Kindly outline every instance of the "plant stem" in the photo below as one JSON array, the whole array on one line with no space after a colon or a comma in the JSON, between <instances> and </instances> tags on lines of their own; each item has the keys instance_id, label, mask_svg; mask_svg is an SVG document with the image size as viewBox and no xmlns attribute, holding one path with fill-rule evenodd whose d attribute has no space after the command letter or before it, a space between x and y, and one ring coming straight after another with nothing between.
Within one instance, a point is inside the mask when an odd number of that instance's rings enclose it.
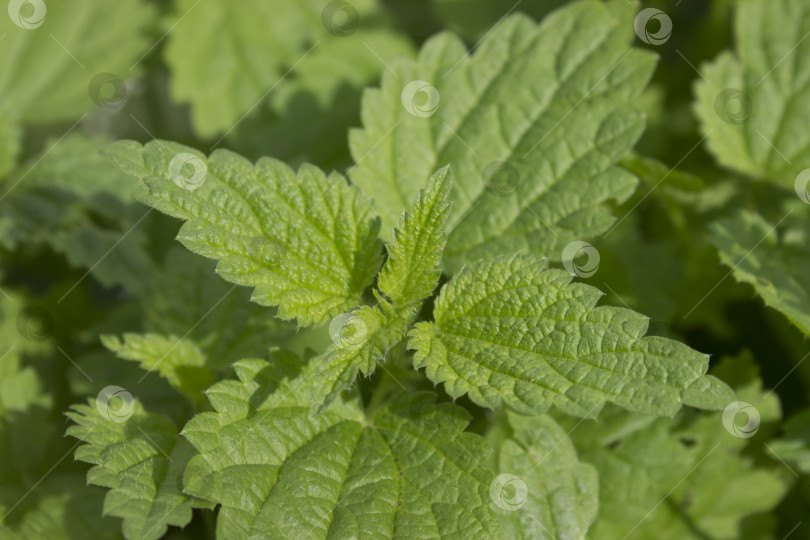
<instances>
[{"instance_id":1,"label":"plant stem","mask_svg":"<svg viewBox=\"0 0 810 540\"><path fill-rule=\"evenodd\" d=\"M366 413L369 414L376 410L376 409L382 402L388 393L388 390L394 380L389 374L387 370L383 370L383 373L372 395L366 408Z\"/></svg>"}]
</instances>

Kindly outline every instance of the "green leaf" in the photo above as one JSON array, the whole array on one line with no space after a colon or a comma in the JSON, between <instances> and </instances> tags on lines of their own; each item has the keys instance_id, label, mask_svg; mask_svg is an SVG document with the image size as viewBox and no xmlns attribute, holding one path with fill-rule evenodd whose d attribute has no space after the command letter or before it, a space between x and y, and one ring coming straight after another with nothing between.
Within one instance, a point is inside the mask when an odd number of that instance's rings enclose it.
<instances>
[{"instance_id":1,"label":"green leaf","mask_svg":"<svg viewBox=\"0 0 810 540\"><path fill-rule=\"evenodd\" d=\"M453 173L449 167L444 167L431 176L424 190L418 192L409 211L403 215L398 228L394 229L391 242L387 244L388 258L379 275L379 291L397 308L405 308L419 304L433 292L441 274L441 258L447 239L445 227L451 206L449 194L453 184Z\"/></svg>"},{"instance_id":2,"label":"green leaf","mask_svg":"<svg viewBox=\"0 0 810 540\"><path fill-rule=\"evenodd\" d=\"M144 277L152 273L153 266L147 247L149 240L146 233L145 210L132 199L133 180L119 171L97 153L108 142L104 139L71 135L60 141L55 141L42 152L15 170L1 187L0 224L0 243L9 250L43 242L65 257L72 266L90 270L95 278L105 286L122 285L132 291L142 291Z\"/></svg>"},{"instance_id":3,"label":"green leaf","mask_svg":"<svg viewBox=\"0 0 810 540\"><path fill-rule=\"evenodd\" d=\"M557 257L570 241L603 233L615 220L606 204L609 200L624 201L633 193L637 182L632 175L614 164L632 147L644 129L644 117L633 104L646 85L656 63L654 54L629 47L636 9L625 2L579 1L552 13L539 25L518 14L503 19L481 42L471 56L459 38L445 33L427 40L416 61L404 60L391 64L394 73L384 72L381 88L366 91L363 101L363 128L350 132L350 147L357 166L351 171L351 180L376 199L386 231L430 173L449 162L458 180L453 188L446 264L452 269L492 254L507 254L522 250Z\"/></svg>"},{"instance_id":4,"label":"green leaf","mask_svg":"<svg viewBox=\"0 0 810 540\"><path fill-rule=\"evenodd\" d=\"M810 265L806 247L810 234L810 221L798 212L793 213L777 223L770 223L758 214L747 211L742 211L729 218L723 218L712 224L709 240L718 248L721 261L730 268L737 281L751 284L765 303L781 312L806 334L810 334ZM799 211L807 213L803 206Z\"/></svg>"},{"instance_id":5,"label":"green leaf","mask_svg":"<svg viewBox=\"0 0 810 540\"><path fill-rule=\"evenodd\" d=\"M264 356L270 346L283 344L295 331L295 325L269 317L265 308L250 302L249 290L232 286L216 276L214 270L216 263L193 254L179 246L174 246L168 251L163 266L153 275L144 276L149 290L140 297L144 312L144 325L149 332L170 335L184 336L194 342L206 356L206 366L217 371L228 369L233 362L243 358Z\"/></svg>"},{"instance_id":6,"label":"green leaf","mask_svg":"<svg viewBox=\"0 0 810 540\"><path fill-rule=\"evenodd\" d=\"M381 304L380 308L362 307L341 319L336 319L330 329L334 343L324 354L321 362L317 364L312 377L317 383L317 390L311 404L311 412L320 412L342 391L349 387L354 381L358 370L365 375L370 374L391 348L404 339L408 330L415 320L423 300L431 295L441 275L441 259L446 241L445 226L450 207L448 198L453 178L451 170L446 167L431 176L425 189L419 191L409 212L403 214L398 228L394 230L393 239L387 246L388 257L378 277L378 290L376 294Z\"/></svg>"},{"instance_id":7,"label":"green leaf","mask_svg":"<svg viewBox=\"0 0 810 540\"><path fill-rule=\"evenodd\" d=\"M27 506L26 511L19 521L13 524L6 523L0 524L0 540L84 540L90 538L97 540L120 540L120 527L116 520L110 517L101 517L100 512L105 491L99 488L86 486L82 474L57 473L52 475L46 475L37 486L38 497Z\"/></svg>"},{"instance_id":8,"label":"green leaf","mask_svg":"<svg viewBox=\"0 0 810 540\"><path fill-rule=\"evenodd\" d=\"M19 127L13 122L5 118L0 124L0 181L15 167L17 158L20 151L20 143L21 135Z\"/></svg>"},{"instance_id":9,"label":"green leaf","mask_svg":"<svg viewBox=\"0 0 810 540\"><path fill-rule=\"evenodd\" d=\"M434 322L418 323L410 333L409 348L415 349L414 367L426 369L427 376L435 383L444 383L446 391L454 398L467 394L478 405L493 408L501 401L521 412L532 414L545 412L553 405L564 412L580 417L595 417L608 400L632 411L657 415L673 415L682 405L685 391L705 374L709 358L672 339L644 336L648 325L648 318L628 309L595 305L602 293L591 286L571 282L571 275L563 270L547 269L545 260L528 255L484 261L465 267L442 290L435 304Z\"/></svg>"},{"instance_id":10,"label":"green leaf","mask_svg":"<svg viewBox=\"0 0 810 540\"><path fill-rule=\"evenodd\" d=\"M499 475L494 483L495 501L504 538L553 540L585 538L585 534L597 516L599 483L595 468L591 465L579 461L573 444L564 430L548 415L528 417L508 413L509 423L514 430L513 437L502 444L499 451L498 466Z\"/></svg>"},{"instance_id":11,"label":"green leaf","mask_svg":"<svg viewBox=\"0 0 810 540\"><path fill-rule=\"evenodd\" d=\"M723 413L701 414L690 413L677 417L674 422L664 419L628 428L629 413L619 413L615 420L625 423L625 428L599 440L592 438L588 430L571 431L578 444L587 448L579 453L581 458L594 464L599 471L600 491L599 516L588 536L596 540L622 538L630 540L652 538L687 540L702 540L706 538L770 538L773 533L773 519L765 514L776 506L787 490L786 476L775 468L759 465L748 455L762 447L760 438L735 437L724 424ZM780 418L778 398L762 390L760 381L749 379L735 388L739 399L753 406L759 413L762 427ZM743 358L721 362L715 374L725 379L752 371L753 361Z\"/></svg>"},{"instance_id":12,"label":"green leaf","mask_svg":"<svg viewBox=\"0 0 810 540\"><path fill-rule=\"evenodd\" d=\"M775 458L793 464L802 474L810 474L810 410L804 410L792 416L784 425L782 437L769 445L769 451Z\"/></svg>"},{"instance_id":13,"label":"green leaf","mask_svg":"<svg viewBox=\"0 0 810 540\"><path fill-rule=\"evenodd\" d=\"M806 128L806 120L810 112L810 87L805 83L810 75L810 42L805 39L810 23L810 5L802 0L787 0L776 2L765 0L745 0L737 3L735 21L736 53L723 52L711 63L701 68L704 79L696 83L695 111L702 123L708 147L720 164L736 171L792 186L798 173L810 165L805 157L810 147L810 134Z\"/></svg>"},{"instance_id":14,"label":"green leaf","mask_svg":"<svg viewBox=\"0 0 810 540\"><path fill-rule=\"evenodd\" d=\"M215 381L214 373L206 366L206 356L194 342L174 336L165 336L157 334L145 334L125 333L122 339L109 335L101 335L101 342L120 358L139 362L142 368L148 372L155 371L168 380L171 385L185 394L196 404L203 399L203 391Z\"/></svg>"},{"instance_id":15,"label":"green leaf","mask_svg":"<svg viewBox=\"0 0 810 540\"><path fill-rule=\"evenodd\" d=\"M311 415L322 412L345 390L353 384L358 371L367 376L374 371L377 363L383 361L390 350L403 339L416 316L416 310L412 309L401 314L391 313L387 315L376 307L363 306L348 314L336 317L330 327L330 331L333 342L312 366L309 377L316 387L309 405Z\"/></svg>"},{"instance_id":16,"label":"green leaf","mask_svg":"<svg viewBox=\"0 0 810 540\"><path fill-rule=\"evenodd\" d=\"M0 19L0 35L4 36L0 46L0 116L14 118L24 123L40 123L73 119L94 107L94 102L103 96L101 89L93 90L94 77L101 75L111 75L123 86L121 79L132 75L138 59L150 44L144 31L153 20L155 12L152 6L140 0L124 0L112 4L89 0L76 0L71 2L16 2L23 18L33 25L39 22L39 26L29 29L19 27L4 10ZM33 7L38 4L42 9L41 14ZM9 11L13 11L13 2L9 2Z\"/></svg>"},{"instance_id":17,"label":"green leaf","mask_svg":"<svg viewBox=\"0 0 810 540\"><path fill-rule=\"evenodd\" d=\"M25 365L24 357L28 355L41 355L49 350L52 345L45 339L40 339L44 325L51 321L46 320L49 315L41 306L27 303L27 299L22 294L4 291L0 295L0 359L0 421L12 412L20 412L36 406L49 407L52 403L50 395L44 392L37 373L33 367Z\"/></svg>"},{"instance_id":18,"label":"green leaf","mask_svg":"<svg viewBox=\"0 0 810 540\"><path fill-rule=\"evenodd\" d=\"M262 158L254 165L228 150L216 150L208 160L195 150L175 143L154 141L137 150L130 142L114 144L115 159L120 162L128 152L135 152L127 163L144 163L143 168L127 164L126 169L140 172L143 182L137 189L137 198L162 212L186 221L177 237L190 250L206 257L218 259L217 272L228 281L255 288L251 299L262 305L277 305L279 318L297 318L299 325L305 326L318 323L359 304L362 291L372 280L380 264L380 246L376 238L379 226L369 202L337 173L327 176L312 165L303 165L297 173L283 163L270 158Z\"/></svg>"},{"instance_id":19,"label":"green leaf","mask_svg":"<svg viewBox=\"0 0 810 540\"><path fill-rule=\"evenodd\" d=\"M342 537L375 538L499 537L497 520L488 505L491 474L482 464L487 455L481 437L463 431L470 418L465 411L450 404L435 404L427 394L403 395L379 408L367 417L356 401L336 401L329 409L314 418L309 416L310 381L302 378L279 383L272 364L257 360L245 360L234 365L240 381L224 381L213 386L208 393L216 412L198 414L182 431L201 453L190 461L183 483L187 492L221 505L217 525L217 536L237 540L244 538Z\"/></svg>"},{"instance_id":20,"label":"green leaf","mask_svg":"<svg viewBox=\"0 0 810 540\"><path fill-rule=\"evenodd\" d=\"M123 400L117 409L112 402L105 403L90 400L90 405L74 405L66 415L76 423L68 428L67 434L88 444L77 447L75 459L93 464L87 475L88 482L111 489L104 500L104 513L123 518L123 534L129 540L155 540L165 535L168 525L183 527L192 519L192 508L211 508L209 504L182 493L182 475L188 462L196 452L191 445L177 435L176 429L165 416L146 412L139 402ZM114 414L101 415L112 406Z\"/></svg>"},{"instance_id":21,"label":"green leaf","mask_svg":"<svg viewBox=\"0 0 810 540\"><path fill-rule=\"evenodd\" d=\"M43 330L44 314L29 314L24 297L14 292L4 290L0 296L0 457L0 540L16 540L22 538L33 540L81 540L88 538L111 540L118 539L118 524L112 519L101 517L103 491L86 487L81 472L66 458L72 451L61 436L63 430L62 423L51 409L54 401L34 367L26 364L26 357L37 356L40 361L52 345L36 336Z\"/></svg>"},{"instance_id":22,"label":"green leaf","mask_svg":"<svg viewBox=\"0 0 810 540\"><path fill-rule=\"evenodd\" d=\"M234 4L223 0L209 1L198 10L194 0L183 0L177 3L172 20L184 19L168 36L165 59L172 72L171 93L176 100L190 103L194 127L203 137L229 131L271 93L280 94L274 101L283 105L290 94L301 90L323 96L335 93L342 84L364 84L380 73L385 61L411 52L408 42L390 29L384 33L369 26L384 18L374 0L354 0L345 8L334 10L327 0L278 0L271 5L254 0Z\"/></svg>"}]
</instances>

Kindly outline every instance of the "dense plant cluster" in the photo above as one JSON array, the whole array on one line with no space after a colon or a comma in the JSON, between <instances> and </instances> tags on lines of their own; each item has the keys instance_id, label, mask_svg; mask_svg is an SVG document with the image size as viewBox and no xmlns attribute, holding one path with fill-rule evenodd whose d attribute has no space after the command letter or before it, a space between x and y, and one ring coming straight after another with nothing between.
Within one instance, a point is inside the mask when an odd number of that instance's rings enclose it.
<instances>
[{"instance_id":1,"label":"dense plant cluster","mask_svg":"<svg viewBox=\"0 0 810 540\"><path fill-rule=\"evenodd\" d=\"M752 539L810 537L810 228L810 3L805 0L634 1L356 0L118 0L11 0L0 27L0 540L8 539L311 538Z\"/></svg>"}]
</instances>

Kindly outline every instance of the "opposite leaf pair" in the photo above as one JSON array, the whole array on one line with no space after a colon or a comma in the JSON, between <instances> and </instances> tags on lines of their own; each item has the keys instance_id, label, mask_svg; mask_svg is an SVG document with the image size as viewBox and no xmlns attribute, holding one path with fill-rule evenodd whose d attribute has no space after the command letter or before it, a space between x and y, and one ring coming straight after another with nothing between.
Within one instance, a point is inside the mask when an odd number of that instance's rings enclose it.
<instances>
[{"instance_id":1,"label":"opposite leaf pair","mask_svg":"<svg viewBox=\"0 0 810 540\"><path fill-rule=\"evenodd\" d=\"M685 403L711 409L721 408L734 399L729 388L707 375L708 357L666 338L644 337L649 319L625 308L594 307L601 293L593 287L572 282L567 272L548 268L544 259L526 254L478 261L462 269L443 290L436 303L433 323L420 323L410 331L409 348L416 350L414 361L436 383L443 382L453 398L467 393L481 406L494 407L502 400L525 414L544 413L552 404L571 415L593 418L608 400L636 412L671 416ZM136 192L141 200L187 221L177 238L193 251L220 260L216 270L229 281L256 287L252 298L262 304L279 305L280 318L298 317L299 324L316 323L359 304L362 293L376 273L380 258L376 219L372 217L371 203L337 174L328 177L308 164L296 174L283 163L264 157L255 166L227 150L216 151L207 162L191 149L159 140L143 147L131 142L116 143L106 153L121 167L144 180ZM362 306L343 319L344 334L307 370L319 386L313 397L312 412L322 411L335 396L352 384L358 369L368 375L389 349L403 339L413 324L422 300L431 294L437 282L446 235L444 227L450 209L451 173L447 167L435 173L403 218L388 247L389 257L379 274L376 307ZM193 163L199 182L190 189L174 163L180 156Z\"/></svg>"}]
</instances>

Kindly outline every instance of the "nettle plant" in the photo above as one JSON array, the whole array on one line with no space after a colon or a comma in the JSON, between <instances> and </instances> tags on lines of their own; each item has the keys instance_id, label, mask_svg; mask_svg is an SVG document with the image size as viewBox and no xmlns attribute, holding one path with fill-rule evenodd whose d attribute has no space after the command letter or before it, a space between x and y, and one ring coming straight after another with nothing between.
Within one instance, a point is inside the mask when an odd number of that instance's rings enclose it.
<instances>
[{"instance_id":1,"label":"nettle plant","mask_svg":"<svg viewBox=\"0 0 810 540\"><path fill-rule=\"evenodd\" d=\"M662 164L629 155L646 127L639 103L657 64L654 52L631 45L636 38L654 47L672 31L670 18L622 0L584 1L568 4L537 23L525 15L509 14L470 51L460 37L446 31L428 39L414 58L404 57L387 65L378 88L367 88L362 98L362 126L348 133L353 164L345 174L264 157L254 162L224 148L208 154L171 141L118 141L103 148L102 155L134 180L135 199L183 223L176 238L201 261L173 248L149 287L141 284L151 265L98 275L101 283L135 283L131 292L149 299L144 332L102 333L104 347L160 376L189 403L178 419L144 405L143 387L106 386L93 400L70 407L67 434L79 441L74 457L90 465L86 481L108 489L103 512L120 518L126 539L155 539L201 515L215 518L217 538L624 538L632 534L671 538L730 538L739 534L742 521L773 509L788 488L775 472L754 467L745 444L762 422L780 419L777 397L763 392L750 357L709 369L709 356L673 339L647 335L649 318L629 308L598 304L603 293L589 282L599 264L599 250L588 242L620 225L612 207L627 201ZM764 1L742 1L737 23L743 36L738 54L722 53L697 85L697 109L710 149L727 168L764 179L795 178L799 199L784 204L807 212L809 173L794 170L807 146L804 134L787 144L772 121L772 103L807 109L807 64L796 63L795 92L776 101L763 57L777 61L782 52L758 54L756 38L786 52L784 43L755 33L763 16L776 31L810 20L810 11L797 0L773 9ZM776 227L748 207L713 224L710 237L733 274L807 331L807 269L806 257L768 240L759 257L748 257ZM211 98L180 41L170 41L166 54L177 75L176 95L217 110L207 118L193 109L194 123L205 137L223 130L244 105ZM213 296L214 307L186 324L175 323L173 304L194 303L197 294ZM806 221L787 221L782 243L791 247L808 238ZM802 444L783 440L774 447L801 460ZM201 258L216 260L216 273L230 285L206 281L210 269ZM787 164L760 139L788 145ZM85 148L67 139L64 157ZM753 518L752 531L767 531L771 524ZM785 83L790 62L775 70ZM223 301L227 312L207 318ZM251 306L239 286L252 288ZM778 276L793 275L785 291ZM801 418L789 430L801 432Z\"/></svg>"}]
</instances>

